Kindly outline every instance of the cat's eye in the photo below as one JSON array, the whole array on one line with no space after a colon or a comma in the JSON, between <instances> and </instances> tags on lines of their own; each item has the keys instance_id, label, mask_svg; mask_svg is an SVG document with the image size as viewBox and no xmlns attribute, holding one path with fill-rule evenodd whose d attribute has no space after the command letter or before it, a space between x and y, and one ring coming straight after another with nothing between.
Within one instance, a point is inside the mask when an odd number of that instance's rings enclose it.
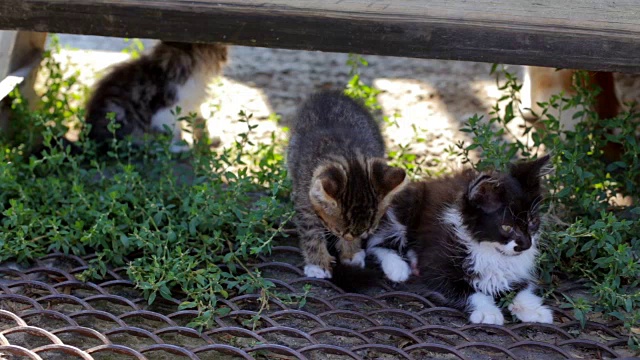
<instances>
[{"instance_id":1,"label":"cat's eye","mask_svg":"<svg viewBox=\"0 0 640 360\"><path fill-rule=\"evenodd\" d=\"M513 227L509 225L502 225L501 228L503 232L507 233L511 233L513 229Z\"/></svg>"}]
</instances>

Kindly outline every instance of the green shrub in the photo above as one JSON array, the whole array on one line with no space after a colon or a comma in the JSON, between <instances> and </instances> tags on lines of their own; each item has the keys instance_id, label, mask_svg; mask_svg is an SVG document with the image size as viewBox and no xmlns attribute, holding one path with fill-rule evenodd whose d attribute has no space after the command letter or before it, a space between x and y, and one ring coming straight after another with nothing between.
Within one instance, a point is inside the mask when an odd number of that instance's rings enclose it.
<instances>
[{"instance_id":1,"label":"green shrub","mask_svg":"<svg viewBox=\"0 0 640 360\"><path fill-rule=\"evenodd\" d=\"M81 275L87 280L105 277L108 266L128 266L128 275L151 305L157 297L186 297L180 308L197 308L202 315L191 324L195 326L211 325L214 314L223 314L231 309L218 306L218 299L241 293L261 292L264 305L274 285L261 277L259 272L249 271L257 254L268 254L275 239L285 236L283 228L292 215L281 144L273 140L267 144L253 144L251 138L255 127L249 114L240 113L240 119L248 129L226 148L212 153L207 146L200 146L187 156L169 153L169 136L151 139L138 147L127 141L113 141L113 150L100 154L93 143L84 140L86 129L80 134L81 155L71 155L60 139L67 129L63 121L73 117L82 122L82 111L71 106L74 101L68 90L76 81L75 76L63 77L63 71L47 52L43 65L49 73L46 85L47 90L36 110L30 110L22 97L14 92L12 123L17 125L18 137L3 136L0 142L4 159L0 164L0 261L13 260L27 262L54 250L82 256L94 252L98 256L91 261L91 268ZM41 156L28 156L39 142L32 134L42 133L43 151Z\"/></svg>"}]
</instances>

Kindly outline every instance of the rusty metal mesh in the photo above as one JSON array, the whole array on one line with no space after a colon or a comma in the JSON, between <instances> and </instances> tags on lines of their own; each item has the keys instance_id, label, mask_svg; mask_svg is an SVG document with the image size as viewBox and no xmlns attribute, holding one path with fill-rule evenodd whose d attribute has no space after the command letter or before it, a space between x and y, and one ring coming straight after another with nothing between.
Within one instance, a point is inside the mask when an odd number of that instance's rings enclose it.
<instances>
[{"instance_id":1,"label":"rusty metal mesh","mask_svg":"<svg viewBox=\"0 0 640 360\"><path fill-rule=\"evenodd\" d=\"M192 310L178 311L179 300L167 301L163 299L149 306L126 276L126 268L112 269L106 282L85 284L74 277L85 270L91 257L80 258L56 253L42 259L29 269L0 267L0 353L8 359L362 359L554 359L576 358L589 359L628 357L632 355L626 344L628 339L621 334L622 322L589 322L583 331L570 312L554 307L556 317L553 325L510 322L505 326L469 324L465 315L455 309L437 306L437 298L420 296L385 283L362 294L345 293L327 281L305 278L300 267L302 260L296 247L280 246L257 265L264 276L272 280L282 293L301 294L306 283L314 285L303 308L273 299L255 326L249 320L258 313L258 295L242 295L220 302L231 310L226 316L216 318L216 327L200 333L185 326L198 314Z\"/></svg>"}]
</instances>

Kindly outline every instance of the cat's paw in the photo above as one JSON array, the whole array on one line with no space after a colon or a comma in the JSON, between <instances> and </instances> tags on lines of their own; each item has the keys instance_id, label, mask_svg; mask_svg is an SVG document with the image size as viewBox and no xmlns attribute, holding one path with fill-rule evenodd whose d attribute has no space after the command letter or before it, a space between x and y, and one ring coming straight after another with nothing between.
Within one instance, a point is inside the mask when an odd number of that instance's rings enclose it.
<instances>
[{"instance_id":1,"label":"cat's paw","mask_svg":"<svg viewBox=\"0 0 640 360\"><path fill-rule=\"evenodd\" d=\"M520 321L525 322L547 323L549 324L553 323L553 313L551 309L543 305L536 308L523 308L515 306L513 304L508 307L512 314L516 316Z\"/></svg>"},{"instance_id":2,"label":"cat's paw","mask_svg":"<svg viewBox=\"0 0 640 360\"><path fill-rule=\"evenodd\" d=\"M304 268L304 272L305 276L314 278L325 279L330 279L332 275L330 271L322 268L319 266L311 264L307 264Z\"/></svg>"},{"instance_id":3,"label":"cat's paw","mask_svg":"<svg viewBox=\"0 0 640 360\"><path fill-rule=\"evenodd\" d=\"M530 290L525 290L517 295L508 307L509 311L518 318L522 322L553 323L553 313L551 309L542 304L542 299L534 294Z\"/></svg>"},{"instance_id":4,"label":"cat's paw","mask_svg":"<svg viewBox=\"0 0 640 360\"><path fill-rule=\"evenodd\" d=\"M365 267L365 260L366 254L364 250L362 250L358 252L350 259L340 259L343 264L356 267L363 268Z\"/></svg>"},{"instance_id":5,"label":"cat's paw","mask_svg":"<svg viewBox=\"0 0 640 360\"><path fill-rule=\"evenodd\" d=\"M382 270L388 279L394 282L403 282L407 280L410 276L412 272L411 268L407 262L396 254L385 256L381 263Z\"/></svg>"},{"instance_id":6,"label":"cat's paw","mask_svg":"<svg viewBox=\"0 0 640 360\"><path fill-rule=\"evenodd\" d=\"M473 323L478 324L480 323L485 324L504 325L504 317L500 309L496 305L486 305L480 306L473 311L470 316L470 321Z\"/></svg>"}]
</instances>

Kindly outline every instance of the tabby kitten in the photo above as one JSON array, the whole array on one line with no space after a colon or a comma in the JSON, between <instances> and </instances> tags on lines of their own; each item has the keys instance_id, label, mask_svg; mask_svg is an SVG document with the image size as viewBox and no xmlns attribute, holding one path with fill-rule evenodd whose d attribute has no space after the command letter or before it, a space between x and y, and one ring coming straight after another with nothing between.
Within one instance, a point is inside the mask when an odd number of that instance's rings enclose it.
<instances>
[{"instance_id":1,"label":"tabby kitten","mask_svg":"<svg viewBox=\"0 0 640 360\"><path fill-rule=\"evenodd\" d=\"M387 217L387 224L381 227L381 232L372 237L367 252L377 256L382 263L388 262L388 268L404 268L405 281L411 271L410 265L396 253L388 249L380 250L384 239L395 238L398 248L406 247L414 252L422 283L430 290L441 292L448 300L449 304L469 311L472 323L503 324L505 318L493 299L507 291L519 290L508 310L521 321L532 322L553 323L553 312L544 305L542 299L534 294L535 286L535 263L540 232L540 216L538 212L542 199L540 177L550 172L549 155L533 161L512 164L506 173L467 170L447 178L415 183L410 185L396 197ZM386 272L384 265L383 269L389 278L395 274Z\"/></svg>"},{"instance_id":2,"label":"tabby kitten","mask_svg":"<svg viewBox=\"0 0 640 360\"><path fill-rule=\"evenodd\" d=\"M171 152L187 151L188 147L180 144L183 138L183 124L179 124L173 111L180 106L182 115L193 113L199 114L192 129L194 138L198 139L203 136L204 121L200 115L199 108L207 95L206 88L212 77L218 75L227 58L227 46L219 44L194 44L171 42L159 42L150 53L116 66L98 83L87 105L87 123L92 125L88 137L98 142L104 142L113 138L108 126L110 122L108 114L115 113L115 123L120 124L115 134L118 140L130 135L140 140L143 134L155 131L164 131L165 125L172 129L173 135Z\"/></svg>"},{"instance_id":3,"label":"tabby kitten","mask_svg":"<svg viewBox=\"0 0 640 360\"><path fill-rule=\"evenodd\" d=\"M379 127L368 111L348 97L338 92L322 92L311 96L301 107L292 125L287 157L288 172L293 184L293 200L296 212L295 221L305 262L305 276L320 278L332 278L332 263L336 261L329 251L337 252L341 264L363 267L365 255L361 241L373 233L394 195L406 185L408 180L403 169L388 166L384 158L384 143Z\"/></svg>"}]
</instances>

